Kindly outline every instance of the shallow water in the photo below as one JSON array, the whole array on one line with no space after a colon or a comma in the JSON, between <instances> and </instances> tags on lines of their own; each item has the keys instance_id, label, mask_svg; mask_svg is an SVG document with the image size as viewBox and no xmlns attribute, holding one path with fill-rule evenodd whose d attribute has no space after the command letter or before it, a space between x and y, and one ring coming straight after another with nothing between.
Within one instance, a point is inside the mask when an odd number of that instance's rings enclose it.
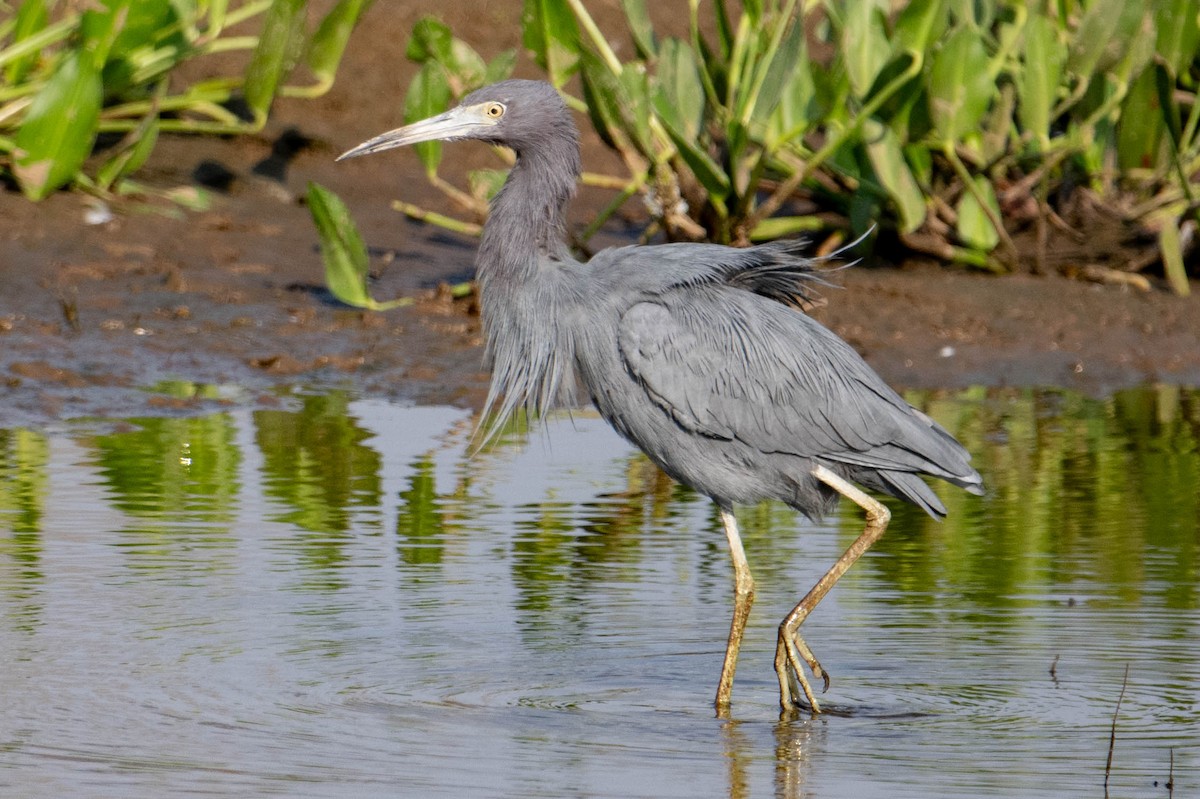
<instances>
[{"instance_id":1,"label":"shallow water","mask_svg":"<svg viewBox=\"0 0 1200 799\"><path fill-rule=\"evenodd\" d=\"M472 796L817 797L1102 796L1114 714L1116 722L1109 790L1119 796L1177 796L1200 793L1200 525L1200 392L1157 386L1096 402L1058 391L977 391L909 396L968 444L990 488L984 499L938 487L952 514L940 524L897 504L889 533L844 579L805 625L806 637L834 677L823 715L780 720L772 663L776 623L862 527L853 507L818 525L774 504L739 511L758 594L739 667L731 719L717 719L710 708L731 608L731 569L712 503L668 482L596 419L580 413L469 459L471 418L455 408L409 408L337 395L286 397L280 409L0 431L0 794L15 796Z\"/></svg>"}]
</instances>

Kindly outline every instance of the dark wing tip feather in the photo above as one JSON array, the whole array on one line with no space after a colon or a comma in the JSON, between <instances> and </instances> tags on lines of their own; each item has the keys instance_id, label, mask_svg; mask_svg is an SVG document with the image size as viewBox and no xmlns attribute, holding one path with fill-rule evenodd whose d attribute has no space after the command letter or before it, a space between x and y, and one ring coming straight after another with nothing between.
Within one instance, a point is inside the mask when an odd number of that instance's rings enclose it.
<instances>
[{"instance_id":1,"label":"dark wing tip feather","mask_svg":"<svg viewBox=\"0 0 1200 799\"><path fill-rule=\"evenodd\" d=\"M821 300L817 286L839 287L824 277L825 274L845 268L848 264L832 265L837 253L825 256L809 257L803 254L808 245L805 239L779 240L747 249L748 257L737 270L730 273L727 278L729 285L746 290L784 304L796 307L810 306Z\"/></svg>"}]
</instances>

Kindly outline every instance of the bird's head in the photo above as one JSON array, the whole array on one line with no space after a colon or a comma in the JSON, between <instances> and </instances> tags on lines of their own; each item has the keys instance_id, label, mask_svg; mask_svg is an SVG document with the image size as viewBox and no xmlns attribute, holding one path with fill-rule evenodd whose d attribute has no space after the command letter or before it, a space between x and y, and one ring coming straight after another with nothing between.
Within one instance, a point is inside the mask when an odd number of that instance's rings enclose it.
<instances>
[{"instance_id":1,"label":"bird's head","mask_svg":"<svg viewBox=\"0 0 1200 799\"><path fill-rule=\"evenodd\" d=\"M464 98L460 105L446 112L379 135L342 154L337 161L378 152L400 146L436 140L476 139L510 147L519 154L535 151L549 142L561 142L565 133L578 152L577 133L565 104L556 90L549 83L527 80L508 80L481 88Z\"/></svg>"}]
</instances>

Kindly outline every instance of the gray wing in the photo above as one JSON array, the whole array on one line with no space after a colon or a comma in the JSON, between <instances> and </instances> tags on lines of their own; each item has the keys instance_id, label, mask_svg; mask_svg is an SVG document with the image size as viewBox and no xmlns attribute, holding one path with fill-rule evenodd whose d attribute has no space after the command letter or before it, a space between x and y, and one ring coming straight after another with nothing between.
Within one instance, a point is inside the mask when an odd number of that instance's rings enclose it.
<instances>
[{"instance_id":1,"label":"gray wing","mask_svg":"<svg viewBox=\"0 0 1200 799\"><path fill-rule=\"evenodd\" d=\"M789 454L845 466L853 478L873 488L911 500L937 516L945 512L938 499L916 474L926 473L978 492L981 479L969 465L969 454L936 423L907 404L874 373L850 346L799 311L729 285L711 284L675 288L629 308L620 319L618 344L626 367L653 402L669 413L678 425L696 434L721 439L737 439L763 452Z\"/></svg>"}]
</instances>

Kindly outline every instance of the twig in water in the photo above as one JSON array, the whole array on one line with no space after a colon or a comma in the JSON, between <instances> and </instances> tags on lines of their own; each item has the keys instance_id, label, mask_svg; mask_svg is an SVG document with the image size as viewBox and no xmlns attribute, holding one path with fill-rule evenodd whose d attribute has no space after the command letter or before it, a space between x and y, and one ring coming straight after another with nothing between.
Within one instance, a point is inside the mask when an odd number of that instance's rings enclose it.
<instances>
[{"instance_id":1,"label":"twig in water","mask_svg":"<svg viewBox=\"0 0 1200 799\"><path fill-rule=\"evenodd\" d=\"M1056 654L1049 668L1049 673L1056 687L1058 685L1057 670L1057 665L1061 655Z\"/></svg>"},{"instance_id":2,"label":"twig in water","mask_svg":"<svg viewBox=\"0 0 1200 799\"><path fill-rule=\"evenodd\" d=\"M1127 662L1121 689L1114 710L1110 734L1110 738L1105 772L1104 787L1104 793L1105 799L1108 799L1109 793L1108 789L1114 750L1118 715L1123 698L1126 691L1129 673L1129 666Z\"/></svg>"}]
</instances>

